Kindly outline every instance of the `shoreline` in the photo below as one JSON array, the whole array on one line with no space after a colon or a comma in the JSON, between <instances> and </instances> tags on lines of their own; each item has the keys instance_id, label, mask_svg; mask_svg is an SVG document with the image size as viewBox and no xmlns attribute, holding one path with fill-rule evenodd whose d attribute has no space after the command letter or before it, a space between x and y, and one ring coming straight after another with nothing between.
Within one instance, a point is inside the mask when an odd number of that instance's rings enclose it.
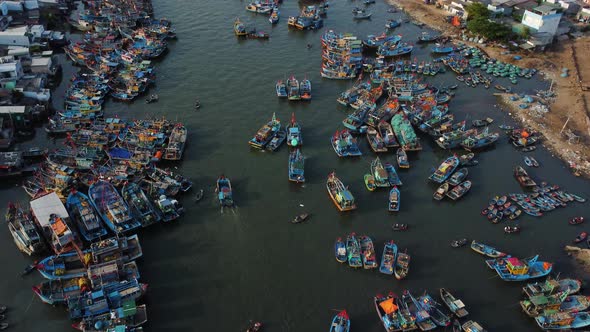
<instances>
[{"instance_id":1,"label":"shoreline","mask_svg":"<svg viewBox=\"0 0 590 332\"><path fill-rule=\"evenodd\" d=\"M538 69L544 80L551 81L551 89L556 95L551 101L543 100L549 106L549 110L544 117L535 117L523 111L506 96L500 96L499 100L509 108L512 117L522 126L530 126L542 133L545 137L542 143L553 155L559 158L570 168L574 175L590 178L590 146L584 143L590 142L590 112L587 107L590 102L590 92L586 92L588 84L582 80L590 75L590 64L578 61L576 48L582 48L582 51L590 51L590 37L584 37L576 40L560 41L555 50L547 51L543 53L533 53L511 52L505 55L506 49L495 46L464 41L458 38L462 33L461 29L453 26L445 21L445 17L451 14L432 5L427 5L415 0L387 0L386 2L402 11L409 17L424 24L429 28L436 30L444 36L453 38L453 42L459 41L468 45L477 47L492 58L522 67ZM562 68L569 68L569 76L565 77L560 76ZM523 58L517 61L513 59L515 55L519 55ZM571 131L573 135L567 136L563 134ZM570 137L578 136L578 142Z\"/></svg>"}]
</instances>

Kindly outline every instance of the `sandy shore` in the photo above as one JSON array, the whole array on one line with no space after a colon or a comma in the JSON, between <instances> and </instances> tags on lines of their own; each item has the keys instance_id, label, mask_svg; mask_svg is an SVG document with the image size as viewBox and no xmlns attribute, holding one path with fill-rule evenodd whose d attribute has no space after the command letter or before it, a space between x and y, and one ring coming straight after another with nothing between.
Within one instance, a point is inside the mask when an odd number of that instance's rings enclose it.
<instances>
[{"instance_id":1,"label":"sandy shore","mask_svg":"<svg viewBox=\"0 0 590 332\"><path fill-rule=\"evenodd\" d=\"M550 111L540 117L533 112L520 110L517 103L510 102L509 97L504 95L500 95L501 101L505 103L514 117L523 125L528 125L541 132L545 138L543 144L558 157L565 161L575 174L590 177L590 109L590 61L583 61L586 55L590 53L590 37L586 37L571 41L561 42L553 49L544 53L519 53L503 54L506 50L497 46L489 45L473 45L481 48L491 57L526 68L537 68L546 79L553 81L552 90L556 93L555 97L545 101L550 105ZM444 18L451 14L432 5L425 5L422 1L410 0L388 0L390 4L400 7L412 18L440 31L444 35L458 38L462 33L461 29L448 24ZM563 68L569 68L569 76L565 78L560 77ZM518 61L514 60L514 55L520 55L523 59Z\"/></svg>"},{"instance_id":2,"label":"sandy shore","mask_svg":"<svg viewBox=\"0 0 590 332\"><path fill-rule=\"evenodd\" d=\"M575 246L569 246L569 245L564 248L568 255L572 256L575 260L579 268L588 273L590 273L590 249L583 249L579 247Z\"/></svg>"}]
</instances>

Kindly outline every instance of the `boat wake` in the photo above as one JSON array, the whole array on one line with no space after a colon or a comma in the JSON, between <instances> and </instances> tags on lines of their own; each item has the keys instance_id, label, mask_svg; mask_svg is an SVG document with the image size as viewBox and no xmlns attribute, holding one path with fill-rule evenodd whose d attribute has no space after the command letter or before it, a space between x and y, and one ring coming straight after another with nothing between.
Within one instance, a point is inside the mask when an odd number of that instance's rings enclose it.
<instances>
[{"instance_id":1,"label":"boat wake","mask_svg":"<svg viewBox=\"0 0 590 332\"><path fill-rule=\"evenodd\" d=\"M238 207L239 206L235 205L231 207L221 207L220 211L222 215L223 214L229 214L238 215Z\"/></svg>"}]
</instances>

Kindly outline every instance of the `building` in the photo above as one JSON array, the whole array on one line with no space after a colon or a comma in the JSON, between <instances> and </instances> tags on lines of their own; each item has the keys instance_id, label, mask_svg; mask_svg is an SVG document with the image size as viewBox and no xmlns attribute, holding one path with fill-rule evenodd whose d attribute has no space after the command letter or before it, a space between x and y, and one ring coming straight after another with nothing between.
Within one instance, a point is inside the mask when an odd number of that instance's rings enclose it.
<instances>
[{"instance_id":1,"label":"building","mask_svg":"<svg viewBox=\"0 0 590 332\"><path fill-rule=\"evenodd\" d=\"M16 83L24 74L22 66L20 62L15 60L13 56L8 56L4 57L0 57L0 87L5 88L10 90L14 87Z\"/></svg>"},{"instance_id":2,"label":"building","mask_svg":"<svg viewBox=\"0 0 590 332\"><path fill-rule=\"evenodd\" d=\"M555 36L562 16L555 7L547 5L542 5L530 10L525 10L522 21L522 24L526 26L530 29L532 33L546 33L552 36Z\"/></svg>"},{"instance_id":3,"label":"building","mask_svg":"<svg viewBox=\"0 0 590 332\"><path fill-rule=\"evenodd\" d=\"M11 28L0 32L0 46L20 46L29 47L31 43L30 38L28 33L28 29L25 25L25 27Z\"/></svg>"},{"instance_id":4,"label":"building","mask_svg":"<svg viewBox=\"0 0 590 332\"><path fill-rule=\"evenodd\" d=\"M587 23L590 22L590 7L586 8L581 8L576 17L578 21Z\"/></svg>"}]
</instances>

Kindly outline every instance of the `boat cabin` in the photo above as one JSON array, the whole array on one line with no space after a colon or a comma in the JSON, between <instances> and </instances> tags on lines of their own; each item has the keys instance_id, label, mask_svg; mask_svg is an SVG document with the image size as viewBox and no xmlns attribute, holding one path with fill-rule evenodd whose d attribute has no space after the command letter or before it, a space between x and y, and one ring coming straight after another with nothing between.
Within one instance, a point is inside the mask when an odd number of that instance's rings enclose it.
<instances>
[{"instance_id":1,"label":"boat cabin","mask_svg":"<svg viewBox=\"0 0 590 332\"><path fill-rule=\"evenodd\" d=\"M338 193L337 192L336 198L338 202L343 209L346 208L355 207L354 198L352 194L349 190L344 190Z\"/></svg>"},{"instance_id":2,"label":"boat cabin","mask_svg":"<svg viewBox=\"0 0 590 332\"><path fill-rule=\"evenodd\" d=\"M56 253L66 252L73 249L73 245L76 240L75 235L72 231L67 222L69 216L65 207L56 192L51 193L30 201L31 210L36 222L42 230L47 240L53 247Z\"/></svg>"},{"instance_id":3,"label":"boat cabin","mask_svg":"<svg viewBox=\"0 0 590 332\"><path fill-rule=\"evenodd\" d=\"M528 265L516 257L506 258L506 266L509 272L514 275L523 275L527 274L529 269Z\"/></svg>"}]
</instances>

